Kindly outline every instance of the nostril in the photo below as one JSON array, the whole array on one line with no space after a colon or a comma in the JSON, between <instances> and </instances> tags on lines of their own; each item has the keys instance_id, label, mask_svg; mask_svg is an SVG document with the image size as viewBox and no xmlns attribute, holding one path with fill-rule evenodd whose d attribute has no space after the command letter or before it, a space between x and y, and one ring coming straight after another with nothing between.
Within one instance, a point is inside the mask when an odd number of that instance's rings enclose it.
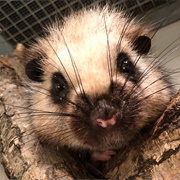
<instances>
[{"instance_id":1,"label":"nostril","mask_svg":"<svg viewBox=\"0 0 180 180\"><path fill-rule=\"evenodd\" d=\"M100 126L104 128L111 127L109 126L114 126L116 123L116 119L114 115L111 119L105 120L100 118L96 119L96 123Z\"/></svg>"},{"instance_id":2,"label":"nostril","mask_svg":"<svg viewBox=\"0 0 180 180\"><path fill-rule=\"evenodd\" d=\"M97 101L96 107L92 110L91 115L91 119L94 125L96 125L100 127L107 128L109 128L115 125L117 120L116 121L117 117L117 108L114 107L112 103L107 100L103 99L101 99Z\"/></svg>"}]
</instances>

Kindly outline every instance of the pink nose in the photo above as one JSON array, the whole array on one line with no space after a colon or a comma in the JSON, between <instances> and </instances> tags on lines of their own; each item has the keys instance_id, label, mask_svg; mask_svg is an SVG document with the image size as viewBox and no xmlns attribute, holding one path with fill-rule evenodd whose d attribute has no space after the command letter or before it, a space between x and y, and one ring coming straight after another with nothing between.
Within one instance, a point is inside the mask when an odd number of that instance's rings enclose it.
<instances>
[{"instance_id":1,"label":"pink nose","mask_svg":"<svg viewBox=\"0 0 180 180\"><path fill-rule=\"evenodd\" d=\"M111 119L103 120L105 119L98 118L96 121L97 124L102 127L105 128L112 126L116 124L116 120L114 115Z\"/></svg>"}]
</instances>

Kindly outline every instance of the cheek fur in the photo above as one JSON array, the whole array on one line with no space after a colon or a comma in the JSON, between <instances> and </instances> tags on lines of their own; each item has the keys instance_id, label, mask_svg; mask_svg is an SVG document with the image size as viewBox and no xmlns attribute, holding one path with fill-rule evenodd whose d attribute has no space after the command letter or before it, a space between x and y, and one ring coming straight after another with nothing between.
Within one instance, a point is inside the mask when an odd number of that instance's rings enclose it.
<instances>
[{"instance_id":1,"label":"cheek fur","mask_svg":"<svg viewBox=\"0 0 180 180\"><path fill-rule=\"evenodd\" d=\"M67 18L63 26L56 24L49 28L49 36L39 39L37 45L31 50L41 52L44 56L42 67L43 74L42 83L38 86L38 90L34 94L32 104L34 116L32 116L32 125L42 139L58 146L67 146L73 149L80 148L80 149L101 150L118 149L129 143L141 130L145 126L154 121L157 117L164 109L168 101L170 94L169 90L157 92L157 91L166 87L166 83L162 79L156 83L154 82L161 77L161 73L155 64L149 76L145 73L152 61L146 54L147 54L151 45L150 40L147 36L149 28L142 24L137 24L134 19L129 21L122 12L110 11L106 8L101 10L98 8L94 10L87 10ZM104 115L108 107L103 107L99 108L100 101L105 101L116 113L106 119ZM96 119L100 122L105 121L106 126L108 120L114 120L116 124L105 128L97 123ZM148 40L148 48L143 48L140 42L145 39ZM58 72L63 77L52 81L53 74ZM38 111L42 111L42 116L37 118L35 114ZM95 121L92 114L95 112ZM161 101L161 96L166 97ZM97 117L99 113L102 117Z\"/></svg>"}]
</instances>

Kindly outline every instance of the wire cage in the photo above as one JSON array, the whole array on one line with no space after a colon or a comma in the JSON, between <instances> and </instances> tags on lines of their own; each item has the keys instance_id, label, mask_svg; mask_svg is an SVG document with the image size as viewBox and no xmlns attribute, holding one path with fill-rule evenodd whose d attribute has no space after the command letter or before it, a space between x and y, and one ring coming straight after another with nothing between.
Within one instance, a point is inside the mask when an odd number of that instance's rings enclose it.
<instances>
[{"instance_id":1,"label":"wire cage","mask_svg":"<svg viewBox=\"0 0 180 180\"><path fill-rule=\"evenodd\" d=\"M15 45L18 43L22 43L26 44L28 42L32 42L37 36L41 36L44 32L44 28L49 22L54 21L55 18L63 19L63 17L74 11L76 11L84 7L93 6L98 4L102 6L108 3L118 8L122 8L131 13L132 14L136 15L144 13L155 8L164 6L169 5L175 1L173 0L37 0L27 0L21 1L12 0L8 1L0 1L0 31L8 43Z\"/></svg>"}]
</instances>

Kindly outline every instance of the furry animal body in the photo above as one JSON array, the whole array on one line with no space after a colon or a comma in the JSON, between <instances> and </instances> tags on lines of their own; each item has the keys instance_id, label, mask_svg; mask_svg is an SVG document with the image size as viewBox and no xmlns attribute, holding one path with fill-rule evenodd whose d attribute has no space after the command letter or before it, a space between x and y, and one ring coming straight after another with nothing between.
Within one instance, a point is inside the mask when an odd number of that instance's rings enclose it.
<instances>
[{"instance_id":1,"label":"furry animal body","mask_svg":"<svg viewBox=\"0 0 180 180\"><path fill-rule=\"evenodd\" d=\"M41 140L49 143L57 147L67 147L74 150L86 150L90 152L92 161L106 161L116 154L116 150L120 149L125 146L138 136L143 128L154 122L164 110L173 92L170 81L168 79L168 74L158 66L161 64L153 58L149 52L151 45L151 38L149 34L150 27L145 24L130 18L125 14L116 10L106 7L102 9L97 8L81 11L65 18L63 24L56 22L49 27L47 36L38 40L28 51L26 55L28 62L26 66L26 72L29 78L34 81L33 91L31 104L32 110L31 122L33 129Z\"/></svg>"}]
</instances>

